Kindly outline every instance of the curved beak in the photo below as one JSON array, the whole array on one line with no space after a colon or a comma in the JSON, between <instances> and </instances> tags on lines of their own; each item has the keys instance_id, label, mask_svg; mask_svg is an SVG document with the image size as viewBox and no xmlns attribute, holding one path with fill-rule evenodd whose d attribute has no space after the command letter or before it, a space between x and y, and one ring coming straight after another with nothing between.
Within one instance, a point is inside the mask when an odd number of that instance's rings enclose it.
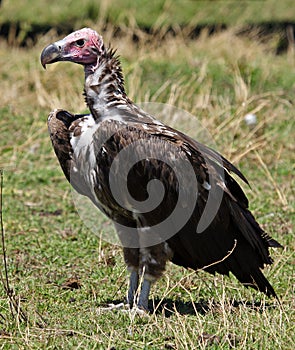
<instances>
[{"instance_id":1,"label":"curved beak","mask_svg":"<svg viewBox=\"0 0 295 350\"><path fill-rule=\"evenodd\" d=\"M41 54L40 61L41 59L41 63L44 69L46 69L46 64L50 64L59 61L61 58L61 51L59 47L55 44L50 44L50 45L44 48Z\"/></svg>"},{"instance_id":2,"label":"curved beak","mask_svg":"<svg viewBox=\"0 0 295 350\"><path fill-rule=\"evenodd\" d=\"M49 64L63 60L62 48L63 46L59 43L61 42L58 42L51 44L43 49L42 53L40 58L42 66L46 69L46 64Z\"/></svg>"}]
</instances>

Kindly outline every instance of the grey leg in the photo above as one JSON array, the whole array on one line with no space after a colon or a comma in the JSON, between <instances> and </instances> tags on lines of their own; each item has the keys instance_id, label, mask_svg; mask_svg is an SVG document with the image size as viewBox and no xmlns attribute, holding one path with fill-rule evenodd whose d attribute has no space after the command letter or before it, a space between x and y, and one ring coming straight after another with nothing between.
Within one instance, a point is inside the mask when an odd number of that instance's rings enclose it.
<instances>
[{"instance_id":1,"label":"grey leg","mask_svg":"<svg viewBox=\"0 0 295 350\"><path fill-rule=\"evenodd\" d=\"M131 273L130 278L128 294L127 299L127 306L123 303L117 304L118 305L110 304L104 308L100 308L101 313L102 312L115 310L122 309L123 312L128 312L132 311L133 315L147 316L148 306L148 302L151 285L151 281L144 279L141 286L141 290L139 295L137 299L139 277L137 271L133 270Z\"/></svg>"},{"instance_id":2,"label":"grey leg","mask_svg":"<svg viewBox=\"0 0 295 350\"><path fill-rule=\"evenodd\" d=\"M127 303L132 307L134 303L134 297L138 287L138 280L139 278L137 270L133 270L130 275L129 286L128 294L127 299Z\"/></svg>"},{"instance_id":3,"label":"grey leg","mask_svg":"<svg viewBox=\"0 0 295 350\"><path fill-rule=\"evenodd\" d=\"M140 308L141 308L148 311L148 302L151 285L151 282L148 280L144 279L142 284L142 288L140 293L137 306Z\"/></svg>"}]
</instances>

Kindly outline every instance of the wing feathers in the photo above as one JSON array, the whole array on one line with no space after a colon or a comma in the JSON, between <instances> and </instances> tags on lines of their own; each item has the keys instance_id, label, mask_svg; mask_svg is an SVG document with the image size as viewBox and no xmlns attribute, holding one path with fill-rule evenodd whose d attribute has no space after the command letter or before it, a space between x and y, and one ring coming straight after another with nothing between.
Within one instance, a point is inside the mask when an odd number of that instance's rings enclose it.
<instances>
[{"instance_id":1,"label":"wing feathers","mask_svg":"<svg viewBox=\"0 0 295 350\"><path fill-rule=\"evenodd\" d=\"M165 164L155 159L151 161L145 160L130 173L131 187L131 193L138 200L144 200L147 195L146 191L148 182L152 179L157 178L164 182L168 195L164 207L166 211L155 211L145 214L138 218L136 223L130 211L120 208L113 198L108 184L109 170L114 160L121 150L138 140L155 140L155 155L157 155L157 147L167 147L167 142L186 154L194 169L198 182L198 199L191 218L183 228L173 237L167 241L174 252L172 260L176 264L195 269L204 269L212 274L216 272L226 275L232 272L242 284L258 289L266 294L275 296L275 292L260 270L266 264L271 264L272 260L269 254L268 247L282 247L279 243L267 235L260 227L251 213L248 209L248 201L242 189L229 173L234 173L248 184L247 180L238 169L218 153L183 134L162 124L160 130L157 124L151 124L151 117L148 124L140 123L130 112L127 117L128 123L120 121L102 121L93 136L94 151L96 155L96 171L97 177L94 191L103 208L109 208L103 211L114 220L134 227L140 223L144 226L151 226L171 212L177 201L178 182L173 173ZM70 155L72 151L69 141L71 137L80 137L83 132L83 115L75 116L63 111L53 112L49 124L53 146L68 180L73 160ZM205 207L210 188L213 192L216 186L220 186L224 192L222 202L213 221L203 234L196 234L196 228ZM188 182L188 197L193 192ZM96 145L100 145L100 149L96 149ZM206 181L208 186L203 187ZM79 183L76 188L79 192ZM106 139L102 144L101 139ZM85 154L90 151L86 149Z\"/></svg>"}]
</instances>

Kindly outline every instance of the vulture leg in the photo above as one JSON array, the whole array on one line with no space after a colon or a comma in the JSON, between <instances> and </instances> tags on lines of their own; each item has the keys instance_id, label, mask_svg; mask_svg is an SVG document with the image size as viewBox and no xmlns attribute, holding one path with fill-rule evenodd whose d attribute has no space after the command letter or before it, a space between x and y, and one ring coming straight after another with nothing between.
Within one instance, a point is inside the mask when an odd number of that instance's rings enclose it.
<instances>
[{"instance_id":1,"label":"vulture leg","mask_svg":"<svg viewBox=\"0 0 295 350\"><path fill-rule=\"evenodd\" d=\"M130 311L134 314L143 315L147 315L145 311L148 311L148 302L151 285L151 281L144 279L142 283L141 290L138 297L137 294L138 290L139 278L138 271L134 269L130 274L129 287L127 298L127 305L123 303L115 304L110 304L106 307L100 309L104 312L106 311L121 310L124 312L130 312Z\"/></svg>"},{"instance_id":2,"label":"vulture leg","mask_svg":"<svg viewBox=\"0 0 295 350\"><path fill-rule=\"evenodd\" d=\"M142 283L141 288L139 295L137 295L139 282L139 277L138 272L137 270L133 270L130 275L129 286L128 294L127 299L127 303L129 304L130 308L133 307L145 310L147 311L148 309L148 302L151 285L151 281L145 279L144 278Z\"/></svg>"},{"instance_id":3,"label":"vulture leg","mask_svg":"<svg viewBox=\"0 0 295 350\"><path fill-rule=\"evenodd\" d=\"M144 279L142 285L142 286L138 300L137 307L139 307L141 309L148 310L148 302L150 290L151 285L151 281Z\"/></svg>"},{"instance_id":4,"label":"vulture leg","mask_svg":"<svg viewBox=\"0 0 295 350\"><path fill-rule=\"evenodd\" d=\"M131 308L134 304L134 299L136 292L138 288L138 278L139 280L138 271L136 270L132 270L131 275L130 273L129 288L127 298L127 302L130 306Z\"/></svg>"}]
</instances>

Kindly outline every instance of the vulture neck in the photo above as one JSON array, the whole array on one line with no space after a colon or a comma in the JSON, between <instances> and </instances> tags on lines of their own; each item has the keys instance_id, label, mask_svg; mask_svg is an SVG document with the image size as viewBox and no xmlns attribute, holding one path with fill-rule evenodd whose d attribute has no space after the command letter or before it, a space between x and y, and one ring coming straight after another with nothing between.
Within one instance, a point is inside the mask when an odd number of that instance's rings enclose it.
<instances>
[{"instance_id":1,"label":"vulture neck","mask_svg":"<svg viewBox=\"0 0 295 350\"><path fill-rule=\"evenodd\" d=\"M114 107L121 108L119 107L126 108L131 102L125 93L124 82L120 61L116 55L115 57L115 51L108 49L99 57L96 66L85 66L84 70L85 72L85 80L84 93L86 102L95 120L103 119Z\"/></svg>"}]
</instances>

